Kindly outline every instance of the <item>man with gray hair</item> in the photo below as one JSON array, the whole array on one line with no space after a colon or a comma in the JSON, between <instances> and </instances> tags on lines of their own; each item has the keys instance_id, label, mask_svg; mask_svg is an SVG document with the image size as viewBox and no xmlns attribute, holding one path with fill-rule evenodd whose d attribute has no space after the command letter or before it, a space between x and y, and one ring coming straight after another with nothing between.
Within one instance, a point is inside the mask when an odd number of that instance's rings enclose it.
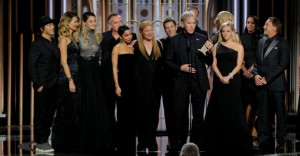
<instances>
[{"instance_id":1,"label":"man with gray hair","mask_svg":"<svg viewBox=\"0 0 300 156\"><path fill-rule=\"evenodd\" d=\"M207 31L202 29L198 26L199 10L197 6L193 5L189 6L191 7L188 7L187 11L190 11L194 13L196 18L196 23L195 32L196 32L205 36L208 37L208 35ZM176 32L179 33L184 31L182 27L180 26L179 26Z\"/></svg>"},{"instance_id":2,"label":"man with gray hair","mask_svg":"<svg viewBox=\"0 0 300 156\"><path fill-rule=\"evenodd\" d=\"M200 154L199 149L197 145L193 143L187 143L185 144L184 144L181 150L180 156L200 156Z\"/></svg>"},{"instance_id":3,"label":"man with gray hair","mask_svg":"<svg viewBox=\"0 0 300 156\"><path fill-rule=\"evenodd\" d=\"M187 11L182 14L181 19L182 26L184 30L183 32L176 35L170 39L168 46L166 57L166 64L172 74L173 96L173 100L174 102L170 109L171 109L170 122L172 122L172 132L174 137L170 142L170 155L177 155L181 148L187 141L189 126L189 97L191 97L193 120L190 135L190 142L193 142L197 144L199 148L203 148L202 139L204 119L203 118L204 108L207 91L209 88L209 83L206 68L206 64L211 66L213 59L212 54L209 52L205 55L198 51L204 44L209 49L211 49L213 45L205 40L208 38L196 32L195 33L196 19L194 13Z\"/></svg>"},{"instance_id":4,"label":"man with gray hair","mask_svg":"<svg viewBox=\"0 0 300 156\"><path fill-rule=\"evenodd\" d=\"M271 145L272 135L271 125L272 123L270 115L276 114L277 127L276 128L276 140L277 142L276 153L284 153L285 139L287 128L285 101L285 94L287 90L287 82L285 76L285 71L289 64L289 46L287 41L280 36L282 27L282 25L279 19L275 17L269 17L265 23L264 27L264 31L265 37L259 40L256 55L256 60L253 71L255 83L257 87L256 95L257 99L258 119L258 144L254 148L258 154L264 154L269 152L267 148Z\"/></svg>"}]
</instances>

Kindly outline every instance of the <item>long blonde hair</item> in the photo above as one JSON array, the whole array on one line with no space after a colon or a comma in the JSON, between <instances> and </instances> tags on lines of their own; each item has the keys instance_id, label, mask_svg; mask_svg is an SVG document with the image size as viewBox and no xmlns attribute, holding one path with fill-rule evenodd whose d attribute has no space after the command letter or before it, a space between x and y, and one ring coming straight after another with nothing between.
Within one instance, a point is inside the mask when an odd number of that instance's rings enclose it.
<instances>
[{"instance_id":1,"label":"long blonde hair","mask_svg":"<svg viewBox=\"0 0 300 156\"><path fill-rule=\"evenodd\" d=\"M147 20L143 21L142 21L139 27L138 41L138 45L140 50L142 54L145 58L149 59L148 55L147 54L146 50L143 43L143 38L142 33L144 29L148 26L151 26L153 29L153 24L149 21L145 21ZM157 60L161 55L160 49L156 40L155 35L154 36L152 39L153 51L153 52L155 60Z\"/></svg>"},{"instance_id":2,"label":"long blonde hair","mask_svg":"<svg viewBox=\"0 0 300 156\"><path fill-rule=\"evenodd\" d=\"M217 27L218 28L225 22L227 22L230 18L232 21L233 24L234 22L234 18L233 14L229 13L231 12L225 11L220 11L214 21L214 23Z\"/></svg>"},{"instance_id":3,"label":"long blonde hair","mask_svg":"<svg viewBox=\"0 0 300 156\"><path fill-rule=\"evenodd\" d=\"M82 35L85 42L88 43L89 43L88 40L89 42L89 38L87 34L88 28L84 23L86 23L89 17L94 16L92 17L96 17L94 13L90 12L85 12L82 17L81 32ZM98 43L100 44L102 40L102 36L95 28L94 33L94 34Z\"/></svg>"},{"instance_id":4,"label":"long blonde hair","mask_svg":"<svg viewBox=\"0 0 300 156\"><path fill-rule=\"evenodd\" d=\"M75 40L77 43L78 39L79 26L75 32L74 30L72 34L69 34L70 29L68 25L69 25L69 24L75 16L78 20L78 21L80 20L78 16L75 13L68 11L66 12L61 16L58 26L58 32L59 36L71 37L72 36Z\"/></svg>"},{"instance_id":5,"label":"long blonde hair","mask_svg":"<svg viewBox=\"0 0 300 156\"><path fill-rule=\"evenodd\" d=\"M232 31L232 38L231 38L233 42L241 43L240 39L238 35L235 30L233 23L229 22L226 22L222 24L219 30L220 34L219 35L218 41L220 42L224 41L222 35L222 29L225 27L230 27Z\"/></svg>"}]
</instances>

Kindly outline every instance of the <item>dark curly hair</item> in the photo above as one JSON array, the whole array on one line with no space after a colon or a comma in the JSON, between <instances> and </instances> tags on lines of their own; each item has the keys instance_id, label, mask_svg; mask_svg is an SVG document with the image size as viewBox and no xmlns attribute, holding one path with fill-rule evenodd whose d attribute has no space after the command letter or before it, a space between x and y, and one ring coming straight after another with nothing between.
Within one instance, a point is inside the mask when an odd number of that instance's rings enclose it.
<instances>
[{"instance_id":1,"label":"dark curly hair","mask_svg":"<svg viewBox=\"0 0 300 156\"><path fill-rule=\"evenodd\" d=\"M254 19L255 27L254 33L258 35L262 34L262 30L259 19L257 16L253 15L249 15L247 18L248 21L248 18L252 17ZM248 30L246 26L244 32L244 33L248 33Z\"/></svg>"}]
</instances>

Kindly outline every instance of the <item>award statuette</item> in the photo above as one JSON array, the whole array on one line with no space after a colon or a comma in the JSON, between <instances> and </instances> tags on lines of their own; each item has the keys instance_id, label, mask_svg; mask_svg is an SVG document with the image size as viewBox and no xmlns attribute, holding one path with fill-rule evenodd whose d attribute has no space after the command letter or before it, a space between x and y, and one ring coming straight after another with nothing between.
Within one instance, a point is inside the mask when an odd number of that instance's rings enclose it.
<instances>
[{"instance_id":1,"label":"award statuette","mask_svg":"<svg viewBox=\"0 0 300 156\"><path fill-rule=\"evenodd\" d=\"M218 40L219 35L219 31L218 31L214 33L209 37L208 41L213 42L211 43L216 44ZM206 54L206 53L208 50L204 44L201 49L198 49L198 51L204 54L205 56Z\"/></svg>"}]
</instances>

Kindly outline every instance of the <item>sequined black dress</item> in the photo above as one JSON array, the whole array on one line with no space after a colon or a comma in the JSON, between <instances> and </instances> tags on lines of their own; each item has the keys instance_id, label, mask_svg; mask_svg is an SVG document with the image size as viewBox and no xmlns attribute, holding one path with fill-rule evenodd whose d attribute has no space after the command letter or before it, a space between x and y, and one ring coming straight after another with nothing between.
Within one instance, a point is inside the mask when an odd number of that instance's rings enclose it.
<instances>
[{"instance_id":1,"label":"sequined black dress","mask_svg":"<svg viewBox=\"0 0 300 156\"><path fill-rule=\"evenodd\" d=\"M59 151L72 152L76 151L78 147L78 141L77 135L78 137L79 122L80 100L81 89L80 84L79 77L78 64L79 52L76 44L72 40L67 47L67 62L74 82L76 87L76 92L72 94L69 90L69 82L65 74L63 67L62 66L59 73L58 86L58 98L57 109L53 124L52 135L52 144L55 150L55 151Z\"/></svg>"}]
</instances>

